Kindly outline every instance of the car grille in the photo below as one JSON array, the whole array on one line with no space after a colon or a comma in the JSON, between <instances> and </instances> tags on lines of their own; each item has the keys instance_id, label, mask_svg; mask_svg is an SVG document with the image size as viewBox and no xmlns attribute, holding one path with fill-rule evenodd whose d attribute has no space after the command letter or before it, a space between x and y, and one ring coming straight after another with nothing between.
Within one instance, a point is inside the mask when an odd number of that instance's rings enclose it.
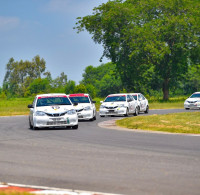
<instances>
[{"instance_id":1,"label":"car grille","mask_svg":"<svg viewBox=\"0 0 200 195\"><path fill-rule=\"evenodd\" d=\"M198 101L188 101L188 103L196 103Z\"/></svg>"},{"instance_id":2,"label":"car grille","mask_svg":"<svg viewBox=\"0 0 200 195\"><path fill-rule=\"evenodd\" d=\"M47 113L45 114L52 117L56 117L63 116L67 113L66 112L64 113Z\"/></svg>"},{"instance_id":3,"label":"car grille","mask_svg":"<svg viewBox=\"0 0 200 195\"><path fill-rule=\"evenodd\" d=\"M109 109L114 109L118 107L119 106L111 107L107 107L107 106L104 108Z\"/></svg>"},{"instance_id":4,"label":"car grille","mask_svg":"<svg viewBox=\"0 0 200 195\"><path fill-rule=\"evenodd\" d=\"M67 124L67 121L51 121L47 122L47 125L58 125Z\"/></svg>"},{"instance_id":5,"label":"car grille","mask_svg":"<svg viewBox=\"0 0 200 195\"><path fill-rule=\"evenodd\" d=\"M80 112L84 110L82 109L77 109L76 112Z\"/></svg>"}]
</instances>

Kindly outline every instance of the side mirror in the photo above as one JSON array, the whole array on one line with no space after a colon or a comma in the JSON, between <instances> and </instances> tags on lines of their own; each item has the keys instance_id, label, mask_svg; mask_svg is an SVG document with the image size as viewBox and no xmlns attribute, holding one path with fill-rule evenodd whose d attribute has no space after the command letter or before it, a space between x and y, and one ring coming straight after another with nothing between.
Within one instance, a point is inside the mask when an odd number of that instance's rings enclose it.
<instances>
[{"instance_id":1,"label":"side mirror","mask_svg":"<svg viewBox=\"0 0 200 195\"><path fill-rule=\"evenodd\" d=\"M30 104L26 107L31 108L33 108L33 106L34 105Z\"/></svg>"},{"instance_id":2,"label":"side mirror","mask_svg":"<svg viewBox=\"0 0 200 195\"><path fill-rule=\"evenodd\" d=\"M77 102L72 104L75 106L79 105L78 104Z\"/></svg>"},{"instance_id":3,"label":"side mirror","mask_svg":"<svg viewBox=\"0 0 200 195\"><path fill-rule=\"evenodd\" d=\"M100 103L103 103L103 101L100 101Z\"/></svg>"}]
</instances>

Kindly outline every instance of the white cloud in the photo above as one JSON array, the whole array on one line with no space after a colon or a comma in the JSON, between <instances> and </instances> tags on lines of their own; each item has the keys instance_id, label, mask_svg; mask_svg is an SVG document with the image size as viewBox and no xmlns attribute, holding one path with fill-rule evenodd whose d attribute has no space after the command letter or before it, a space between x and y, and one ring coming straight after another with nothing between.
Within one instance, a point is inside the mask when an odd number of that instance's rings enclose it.
<instances>
[{"instance_id":1,"label":"white cloud","mask_svg":"<svg viewBox=\"0 0 200 195\"><path fill-rule=\"evenodd\" d=\"M17 27L18 26L20 22L19 18L15 17L6 17L0 16L0 31L8 31L12 29Z\"/></svg>"}]
</instances>

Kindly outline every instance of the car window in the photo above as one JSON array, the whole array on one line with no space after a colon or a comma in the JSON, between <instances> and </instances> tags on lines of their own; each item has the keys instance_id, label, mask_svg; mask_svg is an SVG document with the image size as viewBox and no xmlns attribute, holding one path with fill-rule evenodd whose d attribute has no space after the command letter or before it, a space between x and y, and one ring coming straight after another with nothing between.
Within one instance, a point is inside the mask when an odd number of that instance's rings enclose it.
<instances>
[{"instance_id":1,"label":"car window","mask_svg":"<svg viewBox=\"0 0 200 195\"><path fill-rule=\"evenodd\" d=\"M71 105L71 103L67 97L55 97L51 96L53 97L38 97L36 106L39 107L44 106L59 105Z\"/></svg>"},{"instance_id":2,"label":"car window","mask_svg":"<svg viewBox=\"0 0 200 195\"><path fill-rule=\"evenodd\" d=\"M141 96L142 100L145 100L145 98L141 93Z\"/></svg>"},{"instance_id":3,"label":"car window","mask_svg":"<svg viewBox=\"0 0 200 195\"><path fill-rule=\"evenodd\" d=\"M136 101L137 99L137 95L133 95L133 97Z\"/></svg>"},{"instance_id":4,"label":"car window","mask_svg":"<svg viewBox=\"0 0 200 195\"><path fill-rule=\"evenodd\" d=\"M193 94L189 97L192 98L200 98L200 93L198 94Z\"/></svg>"},{"instance_id":5,"label":"car window","mask_svg":"<svg viewBox=\"0 0 200 195\"><path fill-rule=\"evenodd\" d=\"M90 103L90 101L88 97L89 96L78 96L74 97L69 97L73 104L74 103Z\"/></svg>"},{"instance_id":6,"label":"car window","mask_svg":"<svg viewBox=\"0 0 200 195\"><path fill-rule=\"evenodd\" d=\"M126 101L126 96L125 95L121 95L119 96L108 96L105 100L104 102L109 102L122 101Z\"/></svg>"}]
</instances>

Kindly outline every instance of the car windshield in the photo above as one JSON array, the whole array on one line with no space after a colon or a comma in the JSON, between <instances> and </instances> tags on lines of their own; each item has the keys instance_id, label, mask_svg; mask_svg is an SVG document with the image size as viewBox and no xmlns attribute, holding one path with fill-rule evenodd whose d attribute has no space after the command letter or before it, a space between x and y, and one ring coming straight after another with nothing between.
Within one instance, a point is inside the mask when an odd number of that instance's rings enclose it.
<instances>
[{"instance_id":1,"label":"car windshield","mask_svg":"<svg viewBox=\"0 0 200 195\"><path fill-rule=\"evenodd\" d=\"M132 95L135 100L137 100L137 95Z\"/></svg>"},{"instance_id":2,"label":"car windshield","mask_svg":"<svg viewBox=\"0 0 200 195\"><path fill-rule=\"evenodd\" d=\"M200 93L196 93L198 94L193 94L189 97L192 98L200 98Z\"/></svg>"},{"instance_id":3,"label":"car windshield","mask_svg":"<svg viewBox=\"0 0 200 195\"><path fill-rule=\"evenodd\" d=\"M111 102L122 101L126 101L126 96L124 95L120 95L122 96L108 96L105 100L104 102Z\"/></svg>"},{"instance_id":4,"label":"car windshield","mask_svg":"<svg viewBox=\"0 0 200 195\"><path fill-rule=\"evenodd\" d=\"M66 97L38 97L37 103L36 106L39 107L44 106L59 105L71 105L71 104L70 100Z\"/></svg>"},{"instance_id":5,"label":"car windshield","mask_svg":"<svg viewBox=\"0 0 200 195\"><path fill-rule=\"evenodd\" d=\"M80 96L82 97L78 96L76 97L69 97L73 104L74 103L90 103L89 98L86 96Z\"/></svg>"}]
</instances>

